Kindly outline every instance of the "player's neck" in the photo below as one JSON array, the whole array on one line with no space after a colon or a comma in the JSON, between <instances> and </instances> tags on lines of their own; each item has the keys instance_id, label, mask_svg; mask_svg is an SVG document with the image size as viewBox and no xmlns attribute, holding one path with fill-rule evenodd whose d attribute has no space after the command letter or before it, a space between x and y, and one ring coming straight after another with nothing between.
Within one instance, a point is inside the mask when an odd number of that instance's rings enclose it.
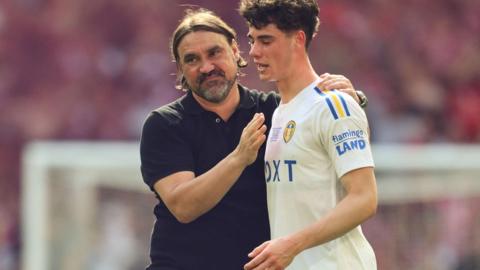
<instances>
[{"instance_id":1,"label":"player's neck","mask_svg":"<svg viewBox=\"0 0 480 270\"><path fill-rule=\"evenodd\" d=\"M210 111L215 113L223 119L221 120L227 121L234 112L238 106L240 102L240 98L238 85L239 84L235 83L227 97L220 103L216 103L210 102L200 97L194 93L192 94L197 101L205 110Z\"/></svg>"},{"instance_id":2,"label":"player's neck","mask_svg":"<svg viewBox=\"0 0 480 270\"><path fill-rule=\"evenodd\" d=\"M285 104L292 100L294 97L306 87L320 77L315 73L315 71L311 65L308 58L304 60L297 64L293 65L296 68L292 68L288 75L284 78L276 82L276 85L280 95L281 95L281 103Z\"/></svg>"}]
</instances>

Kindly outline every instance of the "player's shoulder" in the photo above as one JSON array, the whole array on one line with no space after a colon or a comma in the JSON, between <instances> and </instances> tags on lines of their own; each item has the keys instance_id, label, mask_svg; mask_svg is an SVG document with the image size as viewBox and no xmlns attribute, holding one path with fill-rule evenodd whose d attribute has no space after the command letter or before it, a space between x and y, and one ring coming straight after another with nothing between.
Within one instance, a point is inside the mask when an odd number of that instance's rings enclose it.
<instances>
[{"instance_id":1,"label":"player's shoulder","mask_svg":"<svg viewBox=\"0 0 480 270\"><path fill-rule=\"evenodd\" d=\"M316 96L316 101L320 110L324 111L324 115L327 115L334 120L337 120L354 116L359 113L359 109L361 112L361 109L356 101L349 95L343 92L336 90L327 91L323 91L318 87L314 87L314 91Z\"/></svg>"}]
</instances>

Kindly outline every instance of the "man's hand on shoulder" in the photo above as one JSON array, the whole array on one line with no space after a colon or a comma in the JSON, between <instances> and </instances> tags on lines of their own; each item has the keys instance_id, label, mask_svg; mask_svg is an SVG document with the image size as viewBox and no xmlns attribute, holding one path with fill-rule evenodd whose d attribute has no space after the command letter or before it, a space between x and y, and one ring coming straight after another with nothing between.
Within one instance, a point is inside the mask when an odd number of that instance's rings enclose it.
<instances>
[{"instance_id":1,"label":"man's hand on shoulder","mask_svg":"<svg viewBox=\"0 0 480 270\"><path fill-rule=\"evenodd\" d=\"M367 106L368 100L365 95L362 91L356 91L353 85L349 79L342 75L325 73L320 76L321 82L317 85L322 91L326 91L337 90L345 93L349 95L354 98L357 103L363 108Z\"/></svg>"}]
</instances>

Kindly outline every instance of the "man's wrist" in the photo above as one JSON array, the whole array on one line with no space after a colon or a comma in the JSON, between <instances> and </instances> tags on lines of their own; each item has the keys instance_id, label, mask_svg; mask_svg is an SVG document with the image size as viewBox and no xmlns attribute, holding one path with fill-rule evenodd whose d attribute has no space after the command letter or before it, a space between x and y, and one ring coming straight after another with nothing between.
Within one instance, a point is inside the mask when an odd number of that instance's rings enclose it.
<instances>
[{"instance_id":1,"label":"man's wrist","mask_svg":"<svg viewBox=\"0 0 480 270\"><path fill-rule=\"evenodd\" d=\"M367 96L363 93L364 92L360 90L356 90L357 97L359 98L359 103L360 107L365 108L366 108L368 104L368 100Z\"/></svg>"}]
</instances>

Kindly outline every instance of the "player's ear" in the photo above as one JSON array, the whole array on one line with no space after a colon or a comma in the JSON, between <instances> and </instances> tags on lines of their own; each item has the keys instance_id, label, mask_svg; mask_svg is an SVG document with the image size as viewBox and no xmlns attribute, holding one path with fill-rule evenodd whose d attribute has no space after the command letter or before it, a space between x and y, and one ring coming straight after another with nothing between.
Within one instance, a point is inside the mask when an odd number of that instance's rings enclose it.
<instances>
[{"instance_id":1,"label":"player's ear","mask_svg":"<svg viewBox=\"0 0 480 270\"><path fill-rule=\"evenodd\" d=\"M297 30L295 34L295 41L298 46L305 48L306 42L306 35L304 31L302 30Z\"/></svg>"}]
</instances>

